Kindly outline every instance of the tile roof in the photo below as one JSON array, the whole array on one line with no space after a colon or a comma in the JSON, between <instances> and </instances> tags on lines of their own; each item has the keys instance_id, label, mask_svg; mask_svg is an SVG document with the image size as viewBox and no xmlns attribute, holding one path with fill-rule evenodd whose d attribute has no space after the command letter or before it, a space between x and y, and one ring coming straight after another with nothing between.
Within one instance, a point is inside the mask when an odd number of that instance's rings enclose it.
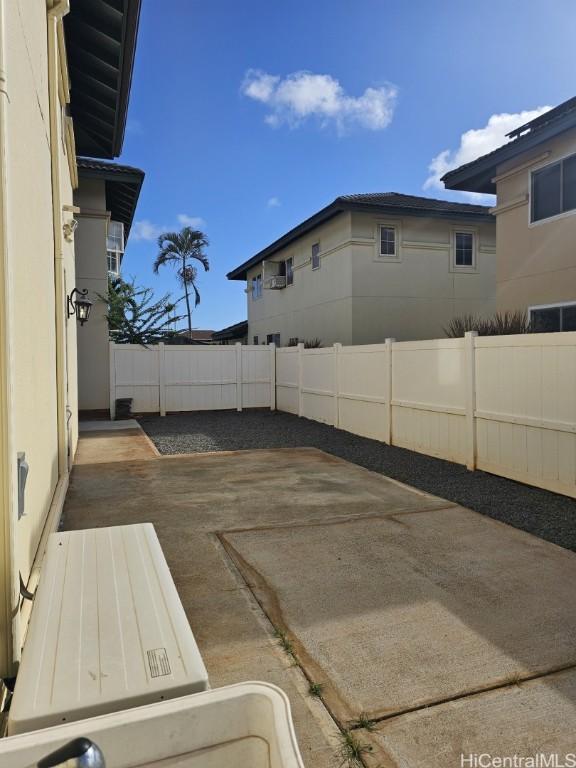
<instances>
[{"instance_id":1,"label":"tile roof","mask_svg":"<svg viewBox=\"0 0 576 768\"><path fill-rule=\"evenodd\" d=\"M132 166L124 165L118 163L85 157L78 157L77 162L78 168L114 173L140 174L144 177L144 171L138 168Z\"/></svg>"},{"instance_id":2,"label":"tile roof","mask_svg":"<svg viewBox=\"0 0 576 768\"><path fill-rule=\"evenodd\" d=\"M393 192L383 192L381 193L368 193L339 196L338 200L377 206L384 206L392 208L397 207L405 209L412 209L420 211L460 213L487 214L490 208L482 205L463 203Z\"/></svg>"},{"instance_id":3,"label":"tile roof","mask_svg":"<svg viewBox=\"0 0 576 768\"><path fill-rule=\"evenodd\" d=\"M326 221L344 211L375 212L383 214L463 220L474 221L493 221L490 208L486 206L442 200L393 192L341 195L331 203L289 231L226 275L230 280L245 280L247 270L288 245Z\"/></svg>"}]
</instances>

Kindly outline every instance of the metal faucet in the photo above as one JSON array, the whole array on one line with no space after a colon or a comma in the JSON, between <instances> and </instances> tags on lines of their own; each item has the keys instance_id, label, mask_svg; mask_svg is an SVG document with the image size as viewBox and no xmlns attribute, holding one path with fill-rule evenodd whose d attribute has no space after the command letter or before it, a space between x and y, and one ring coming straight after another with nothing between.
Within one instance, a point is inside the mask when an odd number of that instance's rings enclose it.
<instances>
[{"instance_id":1,"label":"metal faucet","mask_svg":"<svg viewBox=\"0 0 576 768\"><path fill-rule=\"evenodd\" d=\"M38 761L34 768L105 768L105 761L103 753L97 745L88 738L81 737L67 743L55 751Z\"/></svg>"}]
</instances>

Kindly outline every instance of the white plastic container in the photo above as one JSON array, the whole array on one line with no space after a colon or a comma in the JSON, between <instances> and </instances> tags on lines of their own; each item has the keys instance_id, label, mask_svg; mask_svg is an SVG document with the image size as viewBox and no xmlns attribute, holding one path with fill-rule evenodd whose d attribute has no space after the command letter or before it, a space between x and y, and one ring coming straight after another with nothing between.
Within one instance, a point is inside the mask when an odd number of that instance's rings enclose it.
<instances>
[{"instance_id":1,"label":"white plastic container","mask_svg":"<svg viewBox=\"0 0 576 768\"><path fill-rule=\"evenodd\" d=\"M106 760L106 768L167 768L297 768L304 768L294 731L288 699L280 689L267 683L249 682L49 728L0 740L0 765L4 768L26 768L64 744L80 736L88 737L100 747Z\"/></svg>"},{"instance_id":2,"label":"white plastic container","mask_svg":"<svg viewBox=\"0 0 576 768\"><path fill-rule=\"evenodd\" d=\"M8 734L14 735L203 691L209 687L207 673L153 526L146 523L57 533L50 535L8 719Z\"/></svg>"}]
</instances>

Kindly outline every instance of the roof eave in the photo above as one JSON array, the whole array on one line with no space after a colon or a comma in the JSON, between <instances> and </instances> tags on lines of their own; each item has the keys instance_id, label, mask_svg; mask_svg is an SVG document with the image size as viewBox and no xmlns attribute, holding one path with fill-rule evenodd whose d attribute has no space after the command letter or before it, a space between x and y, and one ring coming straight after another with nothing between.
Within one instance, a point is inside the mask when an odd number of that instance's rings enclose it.
<instances>
[{"instance_id":1,"label":"roof eave","mask_svg":"<svg viewBox=\"0 0 576 768\"><path fill-rule=\"evenodd\" d=\"M110 191L108 185L120 184L127 185L131 191L131 198L128 203L129 207L128 211L124 210L121 215L117 215L117 220L124 222L125 234L125 241L128 241L129 236L134 217L145 175L142 170L135 168L131 168L124 170L111 170L91 168L86 168L79 165L78 172L80 178L99 179L105 183L106 205L113 209L114 205L110 204L108 199ZM126 208L125 194L121 208ZM119 197L117 193L111 197Z\"/></svg>"},{"instance_id":2,"label":"roof eave","mask_svg":"<svg viewBox=\"0 0 576 768\"><path fill-rule=\"evenodd\" d=\"M446 173L441 179L447 189L492 194L496 194L496 185L492 180L497 174L500 165L522 154L529 152L545 142L571 129L576 128L576 117L575 113L570 113L551 124L531 134L524 135L500 148L494 152L477 160Z\"/></svg>"},{"instance_id":3,"label":"roof eave","mask_svg":"<svg viewBox=\"0 0 576 768\"><path fill-rule=\"evenodd\" d=\"M128 5L127 12L124 19L124 44L122 57L121 74L116 125L114 134L113 147L114 156L117 157L121 154L125 135L135 56L141 6L141 0L132 0Z\"/></svg>"},{"instance_id":4,"label":"roof eave","mask_svg":"<svg viewBox=\"0 0 576 768\"><path fill-rule=\"evenodd\" d=\"M283 248L286 247L300 237L316 228L319 224L323 223L346 209L336 200L294 228L236 268L227 274L227 279L244 281L247 277L247 271L251 268Z\"/></svg>"}]
</instances>

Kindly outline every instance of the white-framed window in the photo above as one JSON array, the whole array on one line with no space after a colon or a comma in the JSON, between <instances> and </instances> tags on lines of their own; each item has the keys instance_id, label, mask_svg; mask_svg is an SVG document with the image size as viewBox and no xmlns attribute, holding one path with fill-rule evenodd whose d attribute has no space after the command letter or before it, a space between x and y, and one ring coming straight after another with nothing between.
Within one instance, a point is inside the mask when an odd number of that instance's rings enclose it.
<instances>
[{"instance_id":1,"label":"white-framed window","mask_svg":"<svg viewBox=\"0 0 576 768\"><path fill-rule=\"evenodd\" d=\"M319 269L321 265L320 254L320 243L319 242L312 244L311 253L311 265L313 270Z\"/></svg>"},{"instance_id":2,"label":"white-framed window","mask_svg":"<svg viewBox=\"0 0 576 768\"><path fill-rule=\"evenodd\" d=\"M463 228L456 228L452 230L451 245L451 269L457 271L465 271L469 272L476 271L477 261L477 234L476 230Z\"/></svg>"},{"instance_id":3,"label":"white-framed window","mask_svg":"<svg viewBox=\"0 0 576 768\"><path fill-rule=\"evenodd\" d=\"M119 275L122 256L125 248L124 233L124 226L122 222L112 220L108 222L107 233L107 250L108 272L115 275Z\"/></svg>"},{"instance_id":4,"label":"white-framed window","mask_svg":"<svg viewBox=\"0 0 576 768\"><path fill-rule=\"evenodd\" d=\"M394 227L384 226L380 225L380 256L387 257L396 257L396 231Z\"/></svg>"},{"instance_id":5,"label":"white-framed window","mask_svg":"<svg viewBox=\"0 0 576 768\"><path fill-rule=\"evenodd\" d=\"M262 295L262 274L258 274L253 277L251 282L252 284L252 289L251 291L253 300L259 299Z\"/></svg>"},{"instance_id":6,"label":"white-framed window","mask_svg":"<svg viewBox=\"0 0 576 768\"><path fill-rule=\"evenodd\" d=\"M258 345L259 343L259 339L258 335L254 335L253 339L253 343L254 345Z\"/></svg>"},{"instance_id":7,"label":"white-framed window","mask_svg":"<svg viewBox=\"0 0 576 768\"><path fill-rule=\"evenodd\" d=\"M475 262L474 245L474 234L471 232L460 232L456 231L454 234L455 241L454 246L454 263L456 267L473 267Z\"/></svg>"},{"instance_id":8,"label":"white-framed window","mask_svg":"<svg viewBox=\"0 0 576 768\"><path fill-rule=\"evenodd\" d=\"M107 251L107 268L109 273L113 275L118 275L120 270L119 254L113 251Z\"/></svg>"},{"instance_id":9,"label":"white-framed window","mask_svg":"<svg viewBox=\"0 0 576 768\"><path fill-rule=\"evenodd\" d=\"M401 258L400 248L401 228L400 222L394 221L381 221L376 224L375 239L375 257L377 261L384 261L399 262Z\"/></svg>"},{"instance_id":10,"label":"white-framed window","mask_svg":"<svg viewBox=\"0 0 576 768\"><path fill-rule=\"evenodd\" d=\"M286 285L293 285L294 281L293 257L290 257L284 261L284 271L286 279Z\"/></svg>"},{"instance_id":11,"label":"white-framed window","mask_svg":"<svg viewBox=\"0 0 576 768\"><path fill-rule=\"evenodd\" d=\"M274 333L270 334L267 334L267 342L268 344L273 343L278 347L280 346L280 333Z\"/></svg>"},{"instance_id":12,"label":"white-framed window","mask_svg":"<svg viewBox=\"0 0 576 768\"><path fill-rule=\"evenodd\" d=\"M533 332L547 332L576 331L576 301L559 304L545 305L530 307L529 312L530 325Z\"/></svg>"},{"instance_id":13,"label":"white-framed window","mask_svg":"<svg viewBox=\"0 0 576 768\"><path fill-rule=\"evenodd\" d=\"M576 212L576 154L571 155L532 171L530 185L530 222L534 223L572 212Z\"/></svg>"}]
</instances>

